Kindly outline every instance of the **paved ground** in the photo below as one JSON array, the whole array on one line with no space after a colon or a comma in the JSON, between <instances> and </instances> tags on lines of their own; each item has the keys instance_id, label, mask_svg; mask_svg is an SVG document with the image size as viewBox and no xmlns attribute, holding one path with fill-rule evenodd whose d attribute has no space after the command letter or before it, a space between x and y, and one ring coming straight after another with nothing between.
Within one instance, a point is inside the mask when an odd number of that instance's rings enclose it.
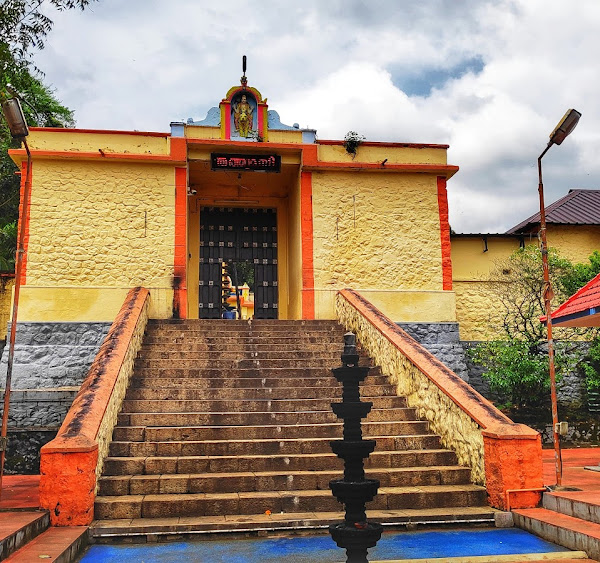
<instances>
[{"instance_id":1,"label":"paved ground","mask_svg":"<svg viewBox=\"0 0 600 563\"><path fill-rule=\"evenodd\" d=\"M338 563L344 559L344 554L328 536L300 537L241 540L229 540L129 546L96 545L90 547L80 563L115 563L172 562L251 563L255 562L268 563L282 562L291 563ZM431 531L411 532L386 532L375 548L369 550L369 560L382 560L428 558L444 558L458 556L492 556L499 555L562 552L569 551L516 528L511 529Z\"/></svg>"},{"instance_id":2,"label":"paved ground","mask_svg":"<svg viewBox=\"0 0 600 563\"><path fill-rule=\"evenodd\" d=\"M600 472L585 470L584 466L598 466L600 463L600 447L595 448L584 448L562 449L563 469L562 486L575 487L586 491L597 492L600 499ZM550 486L556 484L555 474L554 449L545 449L543 452L543 458L544 484Z\"/></svg>"},{"instance_id":3,"label":"paved ground","mask_svg":"<svg viewBox=\"0 0 600 563\"><path fill-rule=\"evenodd\" d=\"M39 493L38 488L40 479L39 475L4 475L2 482L2 489L0 499L0 510L22 509L35 508L39 508Z\"/></svg>"}]
</instances>

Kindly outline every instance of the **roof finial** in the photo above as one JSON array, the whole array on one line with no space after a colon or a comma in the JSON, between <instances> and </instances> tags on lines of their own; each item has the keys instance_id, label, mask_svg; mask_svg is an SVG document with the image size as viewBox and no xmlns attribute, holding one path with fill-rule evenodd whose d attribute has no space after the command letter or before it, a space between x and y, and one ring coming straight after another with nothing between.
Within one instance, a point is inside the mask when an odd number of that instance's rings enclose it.
<instances>
[{"instance_id":1,"label":"roof finial","mask_svg":"<svg viewBox=\"0 0 600 563\"><path fill-rule=\"evenodd\" d=\"M243 87L245 88L247 84L246 70L247 64L247 59L246 55L243 55L242 61L243 75L240 80Z\"/></svg>"}]
</instances>

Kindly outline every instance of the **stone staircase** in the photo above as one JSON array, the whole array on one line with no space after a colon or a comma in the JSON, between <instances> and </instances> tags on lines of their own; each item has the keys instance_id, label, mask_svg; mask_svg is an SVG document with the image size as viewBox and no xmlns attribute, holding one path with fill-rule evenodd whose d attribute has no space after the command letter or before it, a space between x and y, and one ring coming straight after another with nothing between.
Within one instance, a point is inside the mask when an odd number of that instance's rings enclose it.
<instances>
[{"instance_id":1,"label":"stone staircase","mask_svg":"<svg viewBox=\"0 0 600 563\"><path fill-rule=\"evenodd\" d=\"M589 557L596 561L600 561L600 493L595 490L589 491L560 491L543 493L542 507L530 509L522 509L512 510L516 525L545 539L571 549L585 551Z\"/></svg>"},{"instance_id":2,"label":"stone staircase","mask_svg":"<svg viewBox=\"0 0 600 563\"><path fill-rule=\"evenodd\" d=\"M332 412L330 403L341 399L341 387L329 370L340 365L344 329L334 321L171 321L150 321L110 447L96 501L96 519L90 531L96 539L121 537L202 534L223 531L286 530L320 528L342 517L342 507L331 494L328 481L341 476L344 463L331 452L329 441L341 437L342 425ZM467 522L491 523L495 512L486 505L486 489L469 483L470 469L458 466L455 454L441 446L439 439L405 402L375 366L361 387L362 398L373 401L373 408L363 426L365 437L377 440L377 448L366 463L368 476L381 480L378 496L369 505L369 518L391 524Z\"/></svg>"},{"instance_id":3,"label":"stone staircase","mask_svg":"<svg viewBox=\"0 0 600 563\"><path fill-rule=\"evenodd\" d=\"M69 563L75 560L87 543L87 526L69 527L49 527L50 519L48 511L33 510L25 508L12 510L2 508L0 512L0 561L8 561L12 563L30 563L36 561L44 560L50 563Z\"/></svg>"}]
</instances>

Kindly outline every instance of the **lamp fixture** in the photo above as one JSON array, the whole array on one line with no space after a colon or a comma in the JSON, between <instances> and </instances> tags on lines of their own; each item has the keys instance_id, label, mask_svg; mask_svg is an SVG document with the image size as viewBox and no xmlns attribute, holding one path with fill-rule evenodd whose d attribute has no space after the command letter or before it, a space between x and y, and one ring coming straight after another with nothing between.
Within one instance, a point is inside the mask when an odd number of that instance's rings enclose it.
<instances>
[{"instance_id":1,"label":"lamp fixture","mask_svg":"<svg viewBox=\"0 0 600 563\"><path fill-rule=\"evenodd\" d=\"M28 128L19 100L16 98L11 98L2 102L2 111L10 131L11 135L14 139L21 140L29 134Z\"/></svg>"},{"instance_id":2,"label":"lamp fixture","mask_svg":"<svg viewBox=\"0 0 600 563\"><path fill-rule=\"evenodd\" d=\"M578 123L581 116L581 113L574 109L569 109L550 135L550 140L549 144L555 144L560 145L569 134L574 130Z\"/></svg>"}]
</instances>

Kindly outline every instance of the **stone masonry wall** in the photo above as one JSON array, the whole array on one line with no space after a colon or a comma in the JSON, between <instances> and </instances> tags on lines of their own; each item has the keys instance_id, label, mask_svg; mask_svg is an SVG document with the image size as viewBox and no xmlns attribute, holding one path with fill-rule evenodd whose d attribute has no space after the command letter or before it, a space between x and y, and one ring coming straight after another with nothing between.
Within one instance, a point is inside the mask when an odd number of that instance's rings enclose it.
<instances>
[{"instance_id":1,"label":"stone masonry wall","mask_svg":"<svg viewBox=\"0 0 600 563\"><path fill-rule=\"evenodd\" d=\"M101 343L109 329L111 323L18 323L13 369L11 398L9 414L9 430L19 433L19 441L9 446L9 450L18 450L26 446L24 441L26 432L42 432L44 437L49 432L52 438L59 427L91 365ZM5 382L8 354L8 347L4 348L0 365L0 381Z\"/></svg>"},{"instance_id":2,"label":"stone masonry wall","mask_svg":"<svg viewBox=\"0 0 600 563\"><path fill-rule=\"evenodd\" d=\"M12 389L33 389L78 386L82 383L103 339L108 331L111 323L85 323L65 322L43 323L28 322L18 323L12 381ZM5 347L0 364L0 381L5 379L8 351Z\"/></svg>"},{"instance_id":3,"label":"stone masonry wall","mask_svg":"<svg viewBox=\"0 0 600 563\"><path fill-rule=\"evenodd\" d=\"M39 473L39 449L54 437L74 399L109 328L111 323L28 323L18 323L13 370L11 397L9 413L9 440L5 470L9 473ZM8 350L5 346L0 363L0 381L4 383L6 375Z\"/></svg>"},{"instance_id":4,"label":"stone masonry wall","mask_svg":"<svg viewBox=\"0 0 600 563\"><path fill-rule=\"evenodd\" d=\"M465 352L459 337L459 330L458 323L395 323L400 327L465 381L469 382L469 372Z\"/></svg>"}]
</instances>

